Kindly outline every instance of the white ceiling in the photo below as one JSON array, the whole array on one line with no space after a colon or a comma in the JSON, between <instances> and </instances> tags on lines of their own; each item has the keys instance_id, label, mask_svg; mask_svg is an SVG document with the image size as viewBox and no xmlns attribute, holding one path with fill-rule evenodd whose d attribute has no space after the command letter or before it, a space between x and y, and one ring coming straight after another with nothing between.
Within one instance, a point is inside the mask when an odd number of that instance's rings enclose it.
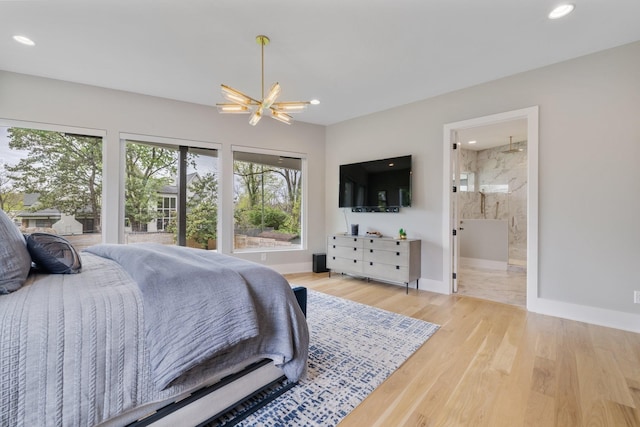
<instances>
[{"instance_id":1,"label":"white ceiling","mask_svg":"<svg viewBox=\"0 0 640 427\"><path fill-rule=\"evenodd\" d=\"M573 15L552 22L545 16L560 0L151 0L16 0L0 2L0 69L209 105L222 101L219 84L225 83L259 99L260 95L260 48L254 37L265 33L272 41L265 49L265 86L277 81L282 85L281 101L319 99L322 103L295 117L300 121L326 125L386 109L623 44L640 40L640 0L571 0L577 5ZM20 45L11 39L16 33L28 36L37 43L33 48Z\"/></svg>"}]
</instances>

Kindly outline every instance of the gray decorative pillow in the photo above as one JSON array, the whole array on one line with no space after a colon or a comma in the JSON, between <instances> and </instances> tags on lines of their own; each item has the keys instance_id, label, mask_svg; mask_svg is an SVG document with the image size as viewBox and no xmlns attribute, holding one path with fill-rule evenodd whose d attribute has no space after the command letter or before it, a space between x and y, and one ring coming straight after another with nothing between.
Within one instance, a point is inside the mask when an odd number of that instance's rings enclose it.
<instances>
[{"instance_id":1,"label":"gray decorative pillow","mask_svg":"<svg viewBox=\"0 0 640 427\"><path fill-rule=\"evenodd\" d=\"M46 233L33 233L26 236L26 242L27 248L37 269L47 273L60 274L72 274L79 273L81 269L81 260L79 255L69 241L62 237L54 234Z\"/></svg>"},{"instance_id":2,"label":"gray decorative pillow","mask_svg":"<svg viewBox=\"0 0 640 427\"><path fill-rule=\"evenodd\" d=\"M4 211L0 210L0 294L7 294L20 288L25 281L29 273L31 266L31 258L27 249L25 240L19 229L7 215Z\"/></svg>"}]
</instances>

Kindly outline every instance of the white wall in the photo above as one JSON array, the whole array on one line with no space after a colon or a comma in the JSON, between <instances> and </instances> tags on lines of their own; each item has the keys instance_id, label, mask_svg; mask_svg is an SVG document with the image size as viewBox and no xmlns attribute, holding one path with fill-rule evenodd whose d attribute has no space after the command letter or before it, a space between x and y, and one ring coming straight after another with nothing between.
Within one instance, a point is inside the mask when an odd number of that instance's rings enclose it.
<instances>
[{"instance_id":1,"label":"white wall","mask_svg":"<svg viewBox=\"0 0 640 427\"><path fill-rule=\"evenodd\" d=\"M232 179L231 158L231 145L238 145L306 154L308 173L308 192L306 218L309 225L308 248L302 251L268 252L266 261L260 261L260 254L237 254L244 258L270 265L282 272L311 271L311 253L325 251L324 218L324 149L325 127L297 122L290 126L268 119L263 120L255 127L248 125L248 116L219 115L215 108L125 92L0 71L0 122L23 121L101 130L105 136L106 170L104 191L106 200L103 215L104 234L108 242L116 242L118 237L118 217L117 208L120 198L119 178L120 144L119 137L121 133L148 135L163 138L175 138L217 144L221 147L222 176L228 182ZM231 229L232 215L230 209L223 209L223 229L222 250L229 253L232 244ZM228 206L232 204L231 186L225 186L222 192L222 204ZM211 87L202 89L211 91L212 102L215 101L217 87L212 83Z\"/></svg>"},{"instance_id":2,"label":"white wall","mask_svg":"<svg viewBox=\"0 0 640 427\"><path fill-rule=\"evenodd\" d=\"M640 306L632 303L633 290L640 290L640 224L637 217L640 210L640 120L640 42L613 49L327 127L297 123L290 127L265 119L256 128L247 125L245 116L219 116L214 108L0 71L0 119L30 121L103 130L106 134L108 164L118 166L118 134L124 132L220 143L223 157L229 158L233 144L307 153L309 170L307 218L310 230L308 251L269 254L266 263L286 272L310 266L311 253L325 251L325 234L345 231L343 211L338 208L338 168L339 164L407 154L414 155L413 206L395 214L348 214L350 222L359 223L363 232L371 228L393 236L400 227L407 229L409 238L422 238L422 283L441 287L443 281L443 150L443 124L539 105L539 297L550 302L548 313L588 320L589 313L596 313L600 319L619 314L618 320L636 322L627 328L640 331ZM111 181L104 186L108 205L118 202L119 187ZM223 204L232 203L229 189L223 196ZM259 263L259 254L246 256ZM113 227L118 219L107 217ZM229 222L229 212L223 221Z\"/></svg>"},{"instance_id":3,"label":"white wall","mask_svg":"<svg viewBox=\"0 0 640 427\"><path fill-rule=\"evenodd\" d=\"M327 127L326 163L327 182L326 205L327 219L326 234L345 230L343 213L338 207L338 168L340 164L382 157L413 154L413 206L402 210L400 214L349 214L351 221L393 236L400 227L408 229L408 237L423 239L422 277L435 287L443 282L443 186L443 124L539 105L539 244L538 297L549 302L547 313L588 321L591 314L600 318L595 323L607 323L607 317L618 317L609 324L640 332L640 305L633 305L633 290L640 290L640 166L640 41L628 45L546 67ZM590 306L594 310L579 310ZM625 327L624 322L636 322Z\"/></svg>"}]
</instances>

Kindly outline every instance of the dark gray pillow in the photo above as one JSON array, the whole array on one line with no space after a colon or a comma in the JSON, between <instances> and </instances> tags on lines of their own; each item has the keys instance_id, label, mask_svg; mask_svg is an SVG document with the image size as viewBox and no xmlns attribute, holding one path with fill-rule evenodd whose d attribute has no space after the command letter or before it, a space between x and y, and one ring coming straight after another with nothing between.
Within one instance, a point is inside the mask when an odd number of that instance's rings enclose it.
<instances>
[{"instance_id":1,"label":"dark gray pillow","mask_svg":"<svg viewBox=\"0 0 640 427\"><path fill-rule=\"evenodd\" d=\"M68 240L60 236L48 233L33 233L26 236L26 240L27 248L36 267L38 269L48 273L59 274L72 274L79 273L81 269L81 260L79 255L75 249Z\"/></svg>"},{"instance_id":2,"label":"dark gray pillow","mask_svg":"<svg viewBox=\"0 0 640 427\"><path fill-rule=\"evenodd\" d=\"M0 210L0 294L7 294L20 288L23 284L28 276L31 265L31 258L27 250L24 238L19 229L7 215L4 211Z\"/></svg>"}]
</instances>

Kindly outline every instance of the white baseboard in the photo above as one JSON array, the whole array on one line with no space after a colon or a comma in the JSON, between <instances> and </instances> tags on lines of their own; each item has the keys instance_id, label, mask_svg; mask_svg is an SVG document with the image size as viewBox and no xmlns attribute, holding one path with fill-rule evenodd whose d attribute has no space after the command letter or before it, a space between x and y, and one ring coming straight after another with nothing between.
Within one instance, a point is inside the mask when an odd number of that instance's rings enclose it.
<instances>
[{"instance_id":1,"label":"white baseboard","mask_svg":"<svg viewBox=\"0 0 640 427\"><path fill-rule=\"evenodd\" d=\"M540 298L532 299L528 297L527 304L527 310L533 312L545 315L592 324L607 327L628 331L636 333L640 333L640 314L616 311L612 310L575 304L559 301ZM450 294L448 283L430 279L420 278L420 290L424 290L444 294Z\"/></svg>"},{"instance_id":2,"label":"white baseboard","mask_svg":"<svg viewBox=\"0 0 640 427\"><path fill-rule=\"evenodd\" d=\"M422 290L449 295L451 294L448 283L444 283L443 281L434 280L432 279L420 278L419 283L419 289Z\"/></svg>"},{"instance_id":3,"label":"white baseboard","mask_svg":"<svg viewBox=\"0 0 640 427\"><path fill-rule=\"evenodd\" d=\"M527 310L532 312L592 324L633 332L640 333L640 314L622 312L540 298L534 300L527 298ZM448 283L432 279L420 278L418 289L447 295L451 294ZM302 273L312 271L312 263L299 263L295 264L284 264L269 266L282 274L291 273ZM415 282L411 282L410 288L415 288Z\"/></svg>"},{"instance_id":4,"label":"white baseboard","mask_svg":"<svg viewBox=\"0 0 640 427\"><path fill-rule=\"evenodd\" d=\"M599 308L540 298L538 298L532 301L528 298L527 305L527 310L537 313L607 327L638 333L640 333L640 314L622 312Z\"/></svg>"},{"instance_id":5,"label":"white baseboard","mask_svg":"<svg viewBox=\"0 0 640 427\"><path fill-rule=\"evenodd\" d=\"M287 274L302 273L311 272L313 267L312 266L312 262L305 262L301 263L283 264L267 265L276 271L281 274Z\"/></svg>"},{"instance_id":6,"label":"white baseboard","mask_svg":"<svg viewBox=\"0 0 640 427\"><path fill-rule=\"evenodd\" d=\"M508 262L490 260L484 259L472 258L460 257L460 262L461 266L466 267L479 268L506 271L508 266Z\"/></svg>"}]
</instances>

